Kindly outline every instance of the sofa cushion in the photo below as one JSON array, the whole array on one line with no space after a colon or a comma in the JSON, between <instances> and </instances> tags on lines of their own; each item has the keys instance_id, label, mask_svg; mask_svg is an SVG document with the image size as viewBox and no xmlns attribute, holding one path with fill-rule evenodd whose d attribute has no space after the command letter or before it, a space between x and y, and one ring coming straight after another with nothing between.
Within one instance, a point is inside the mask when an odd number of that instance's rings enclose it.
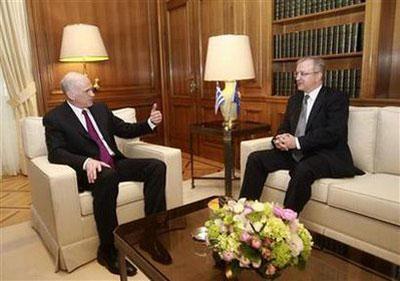
<instances>
[{"instance_id":1,"label":"sofa cushion","mask_svg":"<svg viewBox=\"0 0 400 281\"><path fill-rule=\"evenodd\" d=\"M398 225L400 225L400 177L388 174L364 174L366 175L356 177L349 179L339 179L330 184L328 195L328 205L356 213L387 222Z\"/></svg>"},{"instance_id":2,"label":"sofa cushion","mask_svg":"<svg viewBox=\"0 0 400 281\"><path fill-rule=\"evenodd\" d=\"M113 114L128 123L135 123L137 122L136 117L136 112L134 108L121 108L123 109L113 110ZM140 138L129 139L125 139L117 137L115 137L115 139L118 149L124 153L125 151L125 143L133 141L140 141Z\"/></svg>"},{"instance_id":3,"label":"sofa cushion","mask_svg":"<svg viewBox=\"0 0 400 281\"><path fill-rule=\"evenodd\" d=\"M269 174L267 179L265 185L279 190L286 191L290 178L288 170L279 170ZM325 203L327 202L328 194L328 185L331 183L336 181L336 179L331 179L326 178L320 179L314 182L312 186L312 192L311 199Z\"/></svg>"},{"instance_id":4,"label":"sofa cushion","mask_svg":"<svg viewBox=\"0 0 400 281\"><path fill-rule=\"evenodd\" d=\"M375 171L378 173L388 173L393 174L400 175L400 107L386 107L381 109L378 115L377 137L375 157Z\"/></svg>"},{"instance_id":5,"label":"sofa cushion","mask_svg":"<svg viewBox=\"0 0 400 281\"><path fill-rule=\"evenodd\" d=\"M348 131L348 143L353 157L354 165L365 172L374 172L374 160L376 141L377 120L378 112L378 107L355 107L351 106L349 110ZM362 145L359 145L361 141Z\"/></svg>"},{"instance_id":6,"label":"sofa cushion","mask_svg":"<svg viewBox=\"0 0 400 281\"><path fill-rule=\"evenodd\" d=\"M31 159L37 157L47 155L47 149L45 141L45 130L42 124L42 117L27 117L22 120L21 124L23 145L26 157Z\"/></svg>"},{"instance_id":7,"label":"sofa cushion","mask_svg":"<svg viewBox=\"0 0 400 281\"><path fill-rule=\"evenodd\" d=\"M144 199L143 192L143 182L138 182L128 181L119 183L119 191L117 199L117 207L128 204L132 202L138 201ZM82 216L93 215L93 198L91 192L86 191L79 194L80 203Z\"/></svg>"},{"instance_id":8,"label":"sofa cushion","mask_svg":"<svg viewBox=\"0 0 400 281\"><path fill-rule=\"evenodd\" d=\"M137 122L136 117L136 113L134 108L123 108L121 109L113 110L113 114L126 122L131 123L135 123Z\"/></svg>"}]
</instances>

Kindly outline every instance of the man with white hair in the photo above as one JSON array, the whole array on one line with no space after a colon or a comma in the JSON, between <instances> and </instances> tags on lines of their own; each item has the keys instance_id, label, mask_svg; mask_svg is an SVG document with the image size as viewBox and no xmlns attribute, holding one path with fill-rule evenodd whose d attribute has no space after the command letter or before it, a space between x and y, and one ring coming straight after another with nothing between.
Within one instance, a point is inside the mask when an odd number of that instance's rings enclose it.
<instances>
[{"instance_id":1,"label":"man with white hair","mask_svg":"<svg viewBox=\"0 0 400 281\"><path fill-rule=\"evenodd\" d=\"M100 242L97 258L98 262L103 265L112 273L119 274L119 268L117 251L114 245L113 231L117 226L116 203L119 182L126 181L144 181L145 214L149 215L166 210L165 189L166 166L164 162L156 159L127 159L118 149L114 137L133 138L149 133L162 121L162 116L155 103L147 121L140 123L127 123L115 116L104 103L94 103L94 90L88 78L80 73L70 72L61 80L61 87L66 97L66 101L46 114L43 120L45 130L49 162L68 165L76 171L78 181L79 191L88 190L92 192L94 215ZM163 246L155 238L145 245L147 250L157 262L165 264L171 263L171 258ZM127 272L130 277L137 272L135 267L127 261Z\"/></svg>"},{"instance_id":2,"label":"man with white hair","mask_svg":"<svg viewBox=\"0 0 400 281\"><path fill-rule=\"evenodd\" d=\"M283 121L272 141L274 149L253 152L248 156L240 197L245 197L252 200L259 199L262 193L263 187L269 173L282 169L288 169L291 177L289 182L284 200L284 206L300 213L311 196L311 186L314 181L321 178L332 178L351 177L357 174L364 174L360 170L353 166L352 156L347 141L348 130L347 126L349 111L349 101L345 94L327 87L323 86L323 79L325 64L322 59L315 57L306 57L297 61L296 71L294 75L297 84L298 92L289 98Z\"/></svg>"}]
</instances>

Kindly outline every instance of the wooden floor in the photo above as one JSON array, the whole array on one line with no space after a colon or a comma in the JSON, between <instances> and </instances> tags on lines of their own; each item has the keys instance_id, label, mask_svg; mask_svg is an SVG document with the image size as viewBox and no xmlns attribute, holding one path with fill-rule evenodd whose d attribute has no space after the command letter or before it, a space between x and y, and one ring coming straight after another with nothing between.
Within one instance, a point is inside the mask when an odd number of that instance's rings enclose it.
<instances>
[{"instance_id":1,"label":"wooden floor","mask_svg":"<svg viewBox=\"0 0 400 281\"><path fill-rule=\"evenodd\" d=\"M22 175L10 176L1 178L0 193L0 227L2 227L20 223L31 219L30 204L31 206L31 196L29 182L27 177ZM220 171L223 169L223 164L218 162L199 157L194 157L194 168L195 176L201 176ZM190 159L189 154L183 153L182 156L182 160L183 180L191 179Z\"/></svg>"}]
</instances>

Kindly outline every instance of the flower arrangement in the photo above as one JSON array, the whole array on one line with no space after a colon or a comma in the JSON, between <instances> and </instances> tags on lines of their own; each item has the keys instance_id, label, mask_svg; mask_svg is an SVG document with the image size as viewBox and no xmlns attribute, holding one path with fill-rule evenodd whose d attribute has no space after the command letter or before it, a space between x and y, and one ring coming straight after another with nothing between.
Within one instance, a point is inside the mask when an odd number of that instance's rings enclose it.
<instances>
[{"instance_id":1,"label":"flower arrangement","mask_svg":"<svg viewBox=\"0 0 400 281\"><path fill-rule=\"evenodd\" d=\"M273 279L279 275L280 271L289 266L296 266L303 269L310 254L313 243L310 233L297 219L297 213L289 209L285 209L276 204L248 201L244 198L237 201L230 199L220 207L217 200L208 205L212 211L211 217L205 224L208 232L207 243L213 250L215 256L225 263L226 267L225 275L229 278L237 275L242 268L252 268L258 271L264 278Z\"/></svg>"}]
</instances>

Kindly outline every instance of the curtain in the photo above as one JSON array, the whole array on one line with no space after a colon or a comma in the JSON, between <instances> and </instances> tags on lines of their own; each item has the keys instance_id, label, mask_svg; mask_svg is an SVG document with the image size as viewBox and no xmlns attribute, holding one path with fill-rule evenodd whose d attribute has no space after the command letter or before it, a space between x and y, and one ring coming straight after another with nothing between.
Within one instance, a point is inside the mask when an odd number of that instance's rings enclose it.
<instances>
[{"instance_id":1,"label":"curtain","mask_svg":"<svg viewBox=\"0 0 400 281\"><path fill-rule=\"evenodd\" d=\"M3 74L0 67L0 94L1 116L1 133L0 137L1 141L1 148L0 161L1 165L0 170L0 176L5 175L17 175L20 170L20 165L18 147L18 142L9 140L17 140L15 117L12 107L8 104L9 98L6 86L4 81Z\"/></svg>"},{"instance_id":2,"label":"curtain","mask_svg":"<svg viewBox=\"0 0 400 281\"><path fill-rule=\"evenodd\" d=\"M14 126L17 138L20 167L22 172L26 174L25 161L22 146L20 124L20 120L28 116L37 116L36 89L32 73L32 69L30 47L25 0L2 0L0 3L0 60L3 73L9 96L8 104L12 107L15 118Z\"/></svg>"}]
</instances>

